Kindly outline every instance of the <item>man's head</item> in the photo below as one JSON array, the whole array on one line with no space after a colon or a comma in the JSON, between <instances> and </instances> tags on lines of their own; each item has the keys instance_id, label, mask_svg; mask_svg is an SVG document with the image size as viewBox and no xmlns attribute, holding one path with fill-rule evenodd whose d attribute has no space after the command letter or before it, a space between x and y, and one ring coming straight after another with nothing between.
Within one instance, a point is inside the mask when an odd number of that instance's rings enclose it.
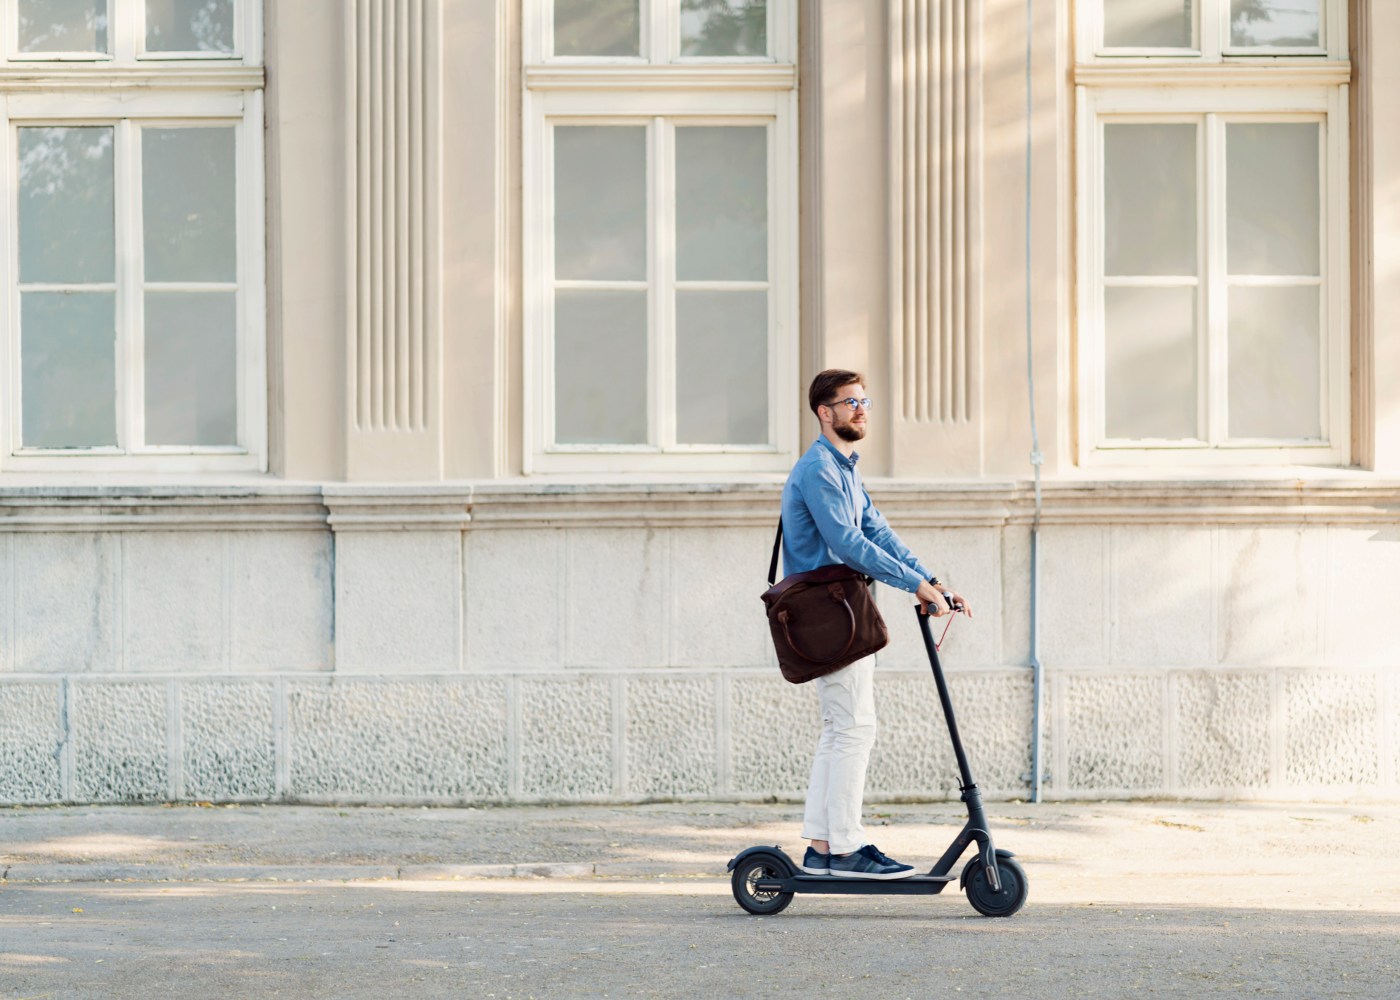
<instances>
[{"instance_id":1,"label":"man's head","mask_svg":"<svg viewBox=\"0 0 1400 1000\"><path fill-rule=\"evenodd\" d=\"M865 400L864 377L860 373L838 369L830 369L817 374L809 389L809 405L821 423L823 432L838 437L847 442L855 442L864 438L866 431L866 407L858 404L853 410L848 400Z\"/></svg>"}]
</instances>

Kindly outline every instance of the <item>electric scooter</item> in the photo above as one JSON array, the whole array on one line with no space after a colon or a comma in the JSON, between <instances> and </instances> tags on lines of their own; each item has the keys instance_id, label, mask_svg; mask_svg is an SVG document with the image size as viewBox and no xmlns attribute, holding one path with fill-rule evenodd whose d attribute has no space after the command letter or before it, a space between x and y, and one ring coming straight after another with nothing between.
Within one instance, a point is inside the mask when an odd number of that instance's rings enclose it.
<instances>
[{"instance_id":1,"label":"electric scooter","mask_svg":"<svg viewBox=\"0 0 1400 1000\"><path fill-rule=\"evenodd\" d=\"M895 880L881 880L807 874L778 846L749 847L728 862L734 898L750 914L769 915L784 911L796 893L915 895L937 895L956 878L972 906L984 916L1010 917L1022 907L1028 895L1028 878L1011 851L995 848L978 789L974 783L960 737L949 693L929 623L929 615L915 607L960 772L961 799L966 805L969 818L959 834L926 875L917 875ZM952 874L953 867L974 841L977 852L957 876Z\"/></svg>"}]
</instances>

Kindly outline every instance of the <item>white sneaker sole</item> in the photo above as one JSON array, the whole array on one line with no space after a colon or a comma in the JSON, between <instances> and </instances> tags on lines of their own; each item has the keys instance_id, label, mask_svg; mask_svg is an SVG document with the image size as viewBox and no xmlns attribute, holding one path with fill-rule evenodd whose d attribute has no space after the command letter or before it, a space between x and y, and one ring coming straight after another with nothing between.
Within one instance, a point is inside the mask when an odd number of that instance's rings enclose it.
<instances>
[{"instance_id":1,"label":"white sneaker sole","mask_svg":"<svg viewBox=\"0 0 1400 1000\"><path fill-rule=\"evenodd\" d=\"M911 877L917 875L917 870L912 868L905 871L882 873L847 871L833 868L828 871L831 876L847 878L879 880L896 880Z\"/></svg>"},{"instance_id":2,"label":"white sneaker sole","mask_svg":"<svg viewBox=\"0 0 1400 1000\"><path fill-rule=\"evenodd\" d=\"M811 875L826 875L830 874L830 870L827 868L813 868L800 865L801 870L805 873Z\"/></svg>"}]
</instances>

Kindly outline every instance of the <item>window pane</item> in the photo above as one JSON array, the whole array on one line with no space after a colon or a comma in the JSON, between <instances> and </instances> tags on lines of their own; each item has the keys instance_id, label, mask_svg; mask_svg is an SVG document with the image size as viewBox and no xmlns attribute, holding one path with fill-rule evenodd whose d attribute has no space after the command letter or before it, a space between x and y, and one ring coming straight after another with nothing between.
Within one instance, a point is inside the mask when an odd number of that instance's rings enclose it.
<instances>
[{"instance_id":1,"label":"window pane","mask_svg":"<svg viewBox=\"0 0 1400 1000\"><path fill-rule=\"evenodd\" d=\"M640 55L640 25L639 0L554 0L554 55L559 56L598 56L635 57Z\"/></svg>"},{"instance_id":2,"label":"window pane","mask_svg":"<svg viewBox=\"0 0 1400 1000\"><path fill-rule=\"evenodd\" d=\"M145 279L149 281L233 281L237 279L234 128L142 128L143 203Z\"/></svg>"},{"instance_id":3,"label":"window pane","mask_svg":"<svg viewBox=\"0 0 1400 1000\"><path fill-rule=\"evenodd\" d=\"M1321 42L1320 0L1231 0L1231 47L1319 47Z\"/></svg>"},{"instance_id":4,"label":"window pane","mask_svg":"<svg viewBox=\"0 0 1400 1000\"><path fill-rule=\"evenodd\" d=\"M677 279L682 280L766 280L768 248L767 215L767 129L763 127L682 127L675 130L676 172Z\"/></svg>"},{"instance_id":5,"label":"window pane","mask_svg":"<svg viewBox=\"0 0 1400 1000\"><path fill-rule=\"evenodd\" d=\"M108 51L107 28L107 0L18 0L18 47L20 52L29 53L52 52L77 53L95 52L104 54Z\"/></svg>"},{"instance_id":6,"label":"window pane","mask_svg":"<svg viewBox=\"0 0 1400 1000\"><path fill-rule=\"evenodd\" d=\"M1104 132L1106 275L1193 275L1197 274L1196 128L1194 124L1106 124Z\"/></svg>"},{"instance_id":7,"label":"window pane","mask_svg":"<svg viewBox=\"0 0 1400 1000\"><path fill-rule=\"evenodd\" d=\"M19 128L19 230L21 282L67 283L114 281L113 129L109 127Z\"/></svg>"},{"instance_id":8,"label":"window pane","mask_svg":"<svg viewBox=\"0 0 1400 1000\"><path fill-rule=\"evenodd\" d=\"M1102 0L1104 21L1104 42L1107 47L1155 48L1193 48L1192 17L1192 0Z\"/></svg>"},{"instance_id":9,"label":"window pane","mask_svg":"<svg viewBox=\"0 0 1400 1000\"><path fill-rule=\"evenodd\" d=\"M1229 292L1229 436L1235 438L1321 439L1320 289L1316 286L1234 287Z\"/></svg>"},{"instance_id":10,"label":"window pane","mask_svg":"<svg viewBox=\"0 0 1400 1000\"><path fill-rule=\"evenodd\" d=\"M1105 289L1105 361L1106 436L1117 439L1197 439L1197 368L1196 293L1194 288L1112 287Z\"/></svg>"},{"instance_id":11,"label":"window pane","mask_svg":"<svg viewBox=\"0 0 1400 1000\"><path fill-rule=\"evenodd\" d=\"M592 291L560 290L555 296L555 440L562 444L642 444L648 440L647 388L648 382L647 324L647 294L642 291Z\"/></svg>"},{"instance_id":12,"label":"window pane","mask_svg":"<svg viewBox=\"0 0 1400 1000\"><path fill-rule=\"evenodd\" d=\"M184 293L148 292L145 297L145 397L146 443L154 445L233 445L237 443L236 402L236 298L233 292Z\"/></svg>"},{"instance_id":13,"label":"window pane","mask_svg":"<svg viewBox=\"0 0 1400 1000\"><path fill-rule=\"evenodd\" d=\"M678 291L676 307L677 337L676 349L677 439L682 444L763 444L768 442L768 293L761 291Z\"/></svg>"},{"instance_id":14,"label":"window pane","mask_svg":"<svg viewBox=\"0 0 1400 1000\"><path fill-rule=\"evenodd\" d=\"M558 126L554 128L555 181L555 268L557 279L645 280L647 276L647 183L646 130L645 126Z\"/></svg>"},{"instance_id":15,"label":"window pane","mask_svg":"<svg viewBox=\"0 0 1400 1000\"><path fill-rule=\"evenodd\" d=\"M681 0L681 54L686 57L767 56L767 0Z\"/></svg>"},{"instance_id":16,"label":"window pane","mask_svg":"<svg viewBox=\"0 0 1400 1000\"><path fill-rule=\"evenodd\" d=\"M232 52L234 48L234 0L146 0L146 51L155 52Z\"/></svg>"},{"instance_id":17,"label":"window pane","mask_svg":"<svg viewBox=\"0 0 1400 1000\"><path fill-rule=\"evenodd\" d=\"M1320 272L1320 173L1319 160L1320 127L1317 123L1227 124L1227 223L1229 272L1235 274L1319 276Z\"/></svg>"},{"instance_id":18,"label":"window pane","mask_svg":"<svg viewBox=\"0 0 1400 1000\"><path fill-rule=\"evenodd\" d=\"M109 446L116 445L115 298L112 292L23 292L21 299L21 333L23 421L22 438L25 447L66 448Z\"/></svg>"}]
</instances>

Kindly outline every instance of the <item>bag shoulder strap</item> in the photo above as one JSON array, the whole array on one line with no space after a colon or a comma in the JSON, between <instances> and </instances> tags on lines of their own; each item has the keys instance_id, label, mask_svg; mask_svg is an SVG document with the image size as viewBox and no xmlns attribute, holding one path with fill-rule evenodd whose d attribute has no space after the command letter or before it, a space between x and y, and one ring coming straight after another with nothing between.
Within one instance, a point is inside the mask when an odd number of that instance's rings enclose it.
<instances>
[{"instance_id":1,"label":"bag shoulder strap","mask_svg":"<svg viewBox=\"0 0 1400 1000\"><path fill-rule=\"evenodd\" d=\"M779 519L770 564L768 576L768 583L772 586L776 581L777 569L782 536L782 522L780 517Z\"/></svg>"}]
</instances>

